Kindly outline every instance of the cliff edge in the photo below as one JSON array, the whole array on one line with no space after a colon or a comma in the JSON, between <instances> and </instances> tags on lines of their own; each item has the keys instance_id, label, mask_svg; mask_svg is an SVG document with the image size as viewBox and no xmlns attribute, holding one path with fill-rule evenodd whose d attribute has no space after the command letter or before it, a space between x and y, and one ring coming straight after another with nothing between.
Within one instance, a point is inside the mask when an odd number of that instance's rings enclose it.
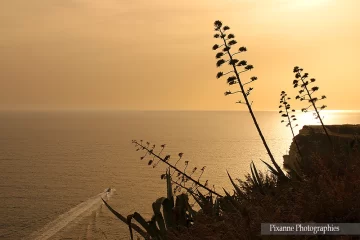
<instances>
[{"instance_id":1,"label":"cliff edge","mask_svg":"<svg viewBox=\"0 0 360 240\"><path fill-rule=\"evenodd\" d=\"M331 145L321 125L305 125L294 138L290 146L289 153L290 154L282 156L284 161L283 165L285 169L289 169L289 167L294 167L297 160L300 162L305 163L315 155L319 155L323 156L330 153L340 156L343 155L345 156L349 151L360 150L360 124L352 125L346 124L344 125L325 125L326 128L332 140L333 144ZM302 158L299 156L295 142L296 140L298 142Z\"/></svg>"}]
</instances>

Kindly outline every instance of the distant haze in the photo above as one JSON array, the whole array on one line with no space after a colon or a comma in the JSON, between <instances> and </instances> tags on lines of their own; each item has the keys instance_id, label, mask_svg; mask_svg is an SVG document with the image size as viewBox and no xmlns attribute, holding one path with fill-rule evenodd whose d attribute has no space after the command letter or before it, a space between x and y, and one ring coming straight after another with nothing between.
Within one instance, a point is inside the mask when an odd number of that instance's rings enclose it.
<instances>
[{"instance_id":1,"label":"distant haze","mask_svg":"<svg viewBox=\"0 0 360 240\"><path fill-rule=\"evenodd\" d=\"M293 68L297 64L316 79L320 94L328 96L324 103L331 109L351 109L360 110L359 99L360 86L358 74L360 50L359 44L360 40L360 1L356 0L197 0L171 1L167 0L1 0L0 5L0 109L100 109L155 110L245 110L245 105L234 104L241 96L223 96L226 90L238 90L237 86L228 86L225 79L216 79L215 52L210 48L219 41L213 38L213 22L218 19L230 27L238 42L238 47L245 45L249 50L238 58L246 60L256 68L243 76L243 80L255 75L259 79L253 83L254 90L250 96L255 110L273 110L277 108L281 90L285 90L294 97L297 91L292 88ZM303 105L294 101L293 106L298 108Z\"/></svg>"}]
</instances>

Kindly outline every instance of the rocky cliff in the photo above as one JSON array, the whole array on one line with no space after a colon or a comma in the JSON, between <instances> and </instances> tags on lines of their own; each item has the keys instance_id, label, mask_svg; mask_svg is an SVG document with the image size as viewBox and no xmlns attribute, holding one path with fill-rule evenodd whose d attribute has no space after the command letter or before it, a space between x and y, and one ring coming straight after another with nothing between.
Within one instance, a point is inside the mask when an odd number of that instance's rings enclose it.
<instances>
[{"instance_id":1,"label":"rocky cliff","mask_svg":"<svg viewBox=\"0 0 360 240\"><path fill-rule=\"evenodd\" d=\"M322 127L318 125L312 125L304 126L295 137L292 142L290 146L289 154L283 156L284 162L284 168L287 169L294 166L296 159L301 160L302 163L305 163L311 159L315 155L319 155L323 156L330 153L334 155L347 155L350 151L359 150L360 152L360 125L358 124L356 125L327 125L325 126L328 132L331 137L333 144L330 143ZM298 144L300 149L302 158L299 156L295 142L296 140Z\"/></svg>"}]
</instances>

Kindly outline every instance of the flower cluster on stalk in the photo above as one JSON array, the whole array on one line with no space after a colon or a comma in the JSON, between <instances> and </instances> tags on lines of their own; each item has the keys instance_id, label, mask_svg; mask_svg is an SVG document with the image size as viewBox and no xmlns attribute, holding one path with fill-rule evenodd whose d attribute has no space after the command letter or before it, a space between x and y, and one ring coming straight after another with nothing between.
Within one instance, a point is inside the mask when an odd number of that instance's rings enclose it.
<instances>
[{"instance_id":1,"label":"flower cluster on stalk","mask_svg":"<svg viewBox=\"0 0 360 240\"><path fill-rule=\"evenodd\" d=\"M232 68L232 69L226 72L221 71L217 73L216 78L220 78L229 75L227 79L227 83L231 86L232 85L239 84L241 90L237 91L227 91L223 94L226 96L232 94L238 93L242 93L244 98L247 99L253 89L253 87L246 88L245 90L244 86L253 82L257 80L256 76L251 77L247 82L243 83L240 79L240 74L249 71L255 68L245 60L240 60L233 57L236 55L247 51L247 48L243 46L239 48L233 53L231 53L232 47L233 49L238 42L234 39L235 35L231 33L227 33L231 28L227 26L223 26L222 22L217 20L214 24L216 33L213 38L221 39L223 44L215 44L212 49L218 51L215 56L216 59L218 59L215 66L220 67L227 62ZM242 101L241 100L236 103L247 104L248 100ZM240 71L236 68L241 67L243 68Z\"/></svg>"},{"instance_id":2,"label":"flower cluster on stalk","mask_svg":"<svg viewBox=\"0 0 360 240\"><path fill-rule=\"evenodd\" d=\"M292 134L294 143L295 143L300 158L302 158L302 155L296 138L295 137L294 128L298 126L298 124L295 124L294 126L294 122L298 120L297 119L295 115L295 109L291 109L291 107L289 101L291 99L287 94L285 91L282 91L280 95L280 102L279 109L280 107L279 114L280 112L282 118L286 118L280 121L286 123L286 127L290 127ZM298 159L297 158L298 164L300 159ZM295 169L290 169L293 170Z\"/></svg>"},{"instance_id":3,"label":"flower cluster on stalk","mask_svg":"<svg viewBox=\"0 0 360 240\"><path fill-rule=\"evenodd\" d=\"M303 73L302 75L303 69L297 66L295 66L293 71L295 74L295 80L293 80L293 87L296 88L300 88L299 93L295 98L301 101L308 101L310 104L306 107L301 109L303 113L304 112L307 112L310 107L312 106L318 110L322 110L326 108L328 106L324 105L318 107L315 104L321 100L326 99L326 95L322 95L319 99L318 97L314 97L314 93L318 91L320 87L316 86L310 87L311 84L316 82L316 78L310 78L308 81L309 75L308 73ZM318 116L315 117L318 118Z\"/></svg>"},{"instance_id":4,"label":"flower cluster on stalk","mask_svg":"<svg viewBox=\"0 0 360 240\"><path fill-rule=\"evenodd\" d=\"M316 86L310 87L311 84L316 82L316 78L310 78L308 81L309 75L308 73L302 73L303 69L297 66L295 66L293 70L295 74L295 80L293 80L293 87L296 88L300 88L299 93L300 94L295 97L301 101L308 101L309 105L306 107L301 109L303 113L304 112L307 112L310 107L313 107L315 119L319 119L319 120L324 131L330 143L331 144L332 144L332 140L330 135L327 129L324 124L320 115L320 111L325 109L328 106L324 105L319 106L315 105L320 101L326 99L326 95L323 95L319 98L314 96L314 93L318 91L320 87Z\"/></svg>"},{"instance_id":5,"label":"flower cluster on stalk","mask_svg":"<svg viewBox=\"0 0 360 240\"><path fill-rule=\"evenodd\" d=\"M293 122L297 120L297 119L295 115L295 109L291 109L291 107L289 101L292 98L288 97L288 96L285 91L282 91L280 95L280 103L279 108L282 110L279 110L279 114L281 114L281 117L286 118L282 120L281 119L281 123L286 123L286 127L290 127L292 131L293 129L294 128L298 126L298 124L293 125Z\"/></svg>"},{"instance_id":6,"label":"flower cluster on stalk","mask_svg":"<svg viewBox=\"0 0 360 240\"><path fill-rule=\"evenodd\" d=\"M171 177L173 178L177 177L177 180L172 179L172 183L175 184L174 192L181 192L182 189L184 189L188 192L193 194L200 189L202 189L206 191L210 194L220 197L223 197L214 190L208 187L208 181L206 180L203 184L200 179L203 174L205 170L205 166L199 170L196 166L188 174L186 171L189 165L189 161L184 161L185 168L181 171L177 166L179 162L183 157L183 153L179 153L177 161L175 163L171 163L170 160L171 156L169 155L161 156L166 145L165 144L161 145L161 150L157 153L155 153L156 144L151 145L149 142L144 143L143 140L137 141L132 139L132 143L136 146L136 151L145 150L145 154L139 158L142 160L146 158L146 157L150 157L150 160L148 161L148 165L154 168L161 162L165 163L171 170L172 168L172 173L169 172ZM185 186L188 181L192 182L192 185L189 187ZM196 180L194 174L199 171L199 176ZM166 179L166 174L162 174L160 179Z\"/></svg>"}]
</instances>

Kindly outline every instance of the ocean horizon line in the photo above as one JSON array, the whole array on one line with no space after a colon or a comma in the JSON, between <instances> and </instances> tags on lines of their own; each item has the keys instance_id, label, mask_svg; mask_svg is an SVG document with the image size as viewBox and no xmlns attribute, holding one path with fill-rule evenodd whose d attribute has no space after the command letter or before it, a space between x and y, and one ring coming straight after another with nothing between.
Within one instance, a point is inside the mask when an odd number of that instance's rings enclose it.
<instances>
[{"instance_id":1,"label":"ocean horizon line","mask_svg":"<svg viewBox=\"0 0 360 240\"><path fill-rule=\"evenodd\" d=\"M0 112L248 112L248 110L218 110L188 109L170 109L162 110L156 109L152 110L146 109L140 110L142 109L86 109L74 109L68 108L70 109L0 109ZM328 109L326 110L322 110L322 112L360 112L360 110L352 110L346 109L348 110L336 109ZM280 110L254 110L254 112L277 112ZM296 110L296 112L301 112L301 110Z\"/></svg>"}]
</instances>

